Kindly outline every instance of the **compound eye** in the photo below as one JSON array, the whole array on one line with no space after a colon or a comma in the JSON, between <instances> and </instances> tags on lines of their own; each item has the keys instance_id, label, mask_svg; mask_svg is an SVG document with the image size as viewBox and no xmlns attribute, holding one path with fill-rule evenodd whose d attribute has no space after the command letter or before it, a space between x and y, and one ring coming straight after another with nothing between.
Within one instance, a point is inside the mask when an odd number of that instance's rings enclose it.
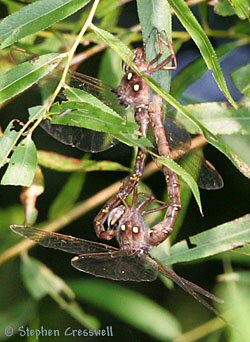
<instances>
[{"instance_id":1,"label":"compound eye","mask_svg":"<svg viewBox=\"0 0 250 342\"><path fill-rule=\"evenodd\" d=\"M130 72L128 72L127 77L128 82L129 81L133 78L133 74L130 70Z\"/></svg>"},{"instance_id":2,"label":"compound eye","mask_svg":"<svg viewBox=\"0 0 250 342\"><path fill-rule=\"evenodd\" d=\"M140 86L137 82L135 85L134 83L133 89L136 93L137 92L140 90Z\"/></svg>"},{"instance_id":3,"label":"compound eye","mask_svg":"<svg viewBox=\"0 0 250 342\"><path fill-rule=\"evenodd\" d=\"M139 232L139 227L135 226L132 228L132 232L135 234L138 234Z\"/></svg>"},{"instance_id":4,"label":"compound eye","mask_svg":"<svg viewBox=\"0 0 250 342\"><path fill-rule=\"evenodd\" d=\"M120 226L120 230L124 232L125 230L126 232L126 228L125 224L123 224Z\"/></svg>"}]
</instances>

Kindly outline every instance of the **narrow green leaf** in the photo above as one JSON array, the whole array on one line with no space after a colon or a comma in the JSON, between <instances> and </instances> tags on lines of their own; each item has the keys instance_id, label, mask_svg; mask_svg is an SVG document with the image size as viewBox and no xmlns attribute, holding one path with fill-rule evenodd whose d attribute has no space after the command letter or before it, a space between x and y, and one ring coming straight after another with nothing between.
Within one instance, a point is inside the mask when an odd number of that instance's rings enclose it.
<instances>
[{"instance_id":1,"label":"narrow green leaf","mask_svg":"<svg viewBox=\"0 0 250 342\"><path fill-rule=\"evenodd\" d=\"M188 244L186 240L181 241L172 246L170 251L171 255L165 259L160 261L167 265L182 262L187 262L201 259L227 251L232 250L245 244L250 242L250 216L249 214L240 218L223 224L193 236L189 238L191 243L194 247L189 248Z\"/></svg>"},{"instance_id":2,"label":"narrow green leaf","mask_svg":"<svg viewBox=\"0 0 250 342\"><path fill-rule=\"evenodd\" d=\"M23 124L18 120L12 120L8 125L5 131L3 136L0 137L0 168L8 162L8 156L9 154L12 150L13 146L15 143L19 133L19 130L18 125Z\"/></svg>"},{"instance_id":3,"label":"narrow green leaf","mask_svg":"<svg viewBox=\"0 0 250 342\"><path fill-rule=\"evenodd\" d=\"M181 70L172 80L171 85L171 94L177 98L181 97L184 92L190 85L199 80L202 76L207 70L206 65L202 57L199 57L192 62L186 67ZM243 42L237 40L221 46L215 50L218 57L221 61L224 58L235 49L240 46Z\"/></svg>"},{"instance_id":4,"label":"narrow green leaf","mask_svg":"<svg viewBox=\"0 0 250 342\"><path fill-rule=\"evenodd\" d=\"M200 196L199 189L197 184L191 175L184 169L178 164L171 159L166 157L158 157L157 160L158 162L172 170L186 182L190 188L195 198L201 213L202 215L202 208Z\"/></svg>"},{"instance_id":5,"label":"narrow green leaf","mask_svg":"<svg viewBox=\"0 0 250 342\"><path fill-rule=\"evenodd\" d=\"M218 293L224 301L224 305L220 308L227 319L231 323L227 325L228 336L227 340L230 342L247 341L250 334L249 315L250 299L249 295L250 287L248 284L244 284L240 282L236 282L232 280L232 281L218 286Z\"/></svg>"},{"instance_id":6,"label":"narrow green leaf","mask_svg":"<svg viewBox=\"0 0 250 342\"><path fill-rule=\"evenodd\" d=\"M38 0L31 4L24 7L18 11L2 20L0 24L0 48L4 48L25 37L36 32L40 31L49 27L55 23L69 16L83 7L91 1L89 0L49 0L51 1Z\"/></svg>"},{"instance_id":7,"label":"narrow green leaf","mask_svg":"<svg viewBox=\"0 0 250 342\"><path fill-rule=\"evenodd\" d=\"M229 92L222 72L215 52L207 36L196 19L187 5L183 0L169 0L168 2L173 9L176 15L182 24L186 29L196 44L200 51L208 68L213 71L213 75L219 87L226 97L231 104L237 109L237 105L234 100L231 96Z\"/></svg>"},{"instance_id":8,"label":"narrow green leaf","mask_svg":"<svg viewBox=\"0 0 250 342\"><path fill-rule=\"evenodd\" d=\"M68 88L64 90L64 93L68 100L72 102L76 102L89 103L98 108L113 115L118 116L126 117L126 114L123 106L119 105L119 109L117 113L113 107L111 109L107 104L104 104L110 100L111 104L118 102L117 97L116 95L109 91L105 93L105 103L100 100L92 94L85 91L84 90L71 87L66 87Z\"/></svg>"},{"instance_id":9,"label":"narrow green leaf","mask_svg":"<svg viewBox=\"0 0 250 342\"><path fill-rule=\"evenodd\" d=\"M75 295L69 286L65 283L63 279L54 274L49 268L39 261L33 258L26 256L22 261L21 267L22 277L25 285L27 289L35 299L40 299L47 295L49 295L59 304L63 307L63 309L85 326L89 328L97 328L99 325L98 321L93 317L84 313L78 303L74 301ZM61 296L61 292L66 297L67 301Z\"/></svg>"},{"instance_id":10,"label":"narrow green leaf","mask_svg":"<svg viewBox=\"0 0 250 342\"><path fill-rule=\"evenodd\" d=\"M99 171L130 171L127 167L115 162L103 160L104 161L85 160L81 160L76 158L72 158L52 152L44 151L39 150L38 153L38 162L41 166L61 172L69 172L80 171L84 172Z\"/></svg>"},{"instance_id":11,"label":"narrow green leaf","mask_svg":"<svg viewBox=\"0 0 250 342\"><path fill-rule=\"evenodd\" d=\"M13 154L11 158L7 169L1 181L1 185L13 185L30 186L32 183L34 177L37 164L37 159L36 148L30 136L27 136L24 140L20 142Z\"/></svg>"},{"instance_id":12,"label":"narrow green leaf","mask_svg":"<svg viewBox=\"0 0 250 342\"><path fill-rule=\"evenodd\" d=\"M83 185L85 181L86 174L82 172L76 172L72 174L71 174L68 180L64 185L58 194L50 207L49 211L49 215L48 215L50 220L53 220L63 214L64 214L71 209L77 200L81 192Z\"/></svg>"},{"instance_id":13,"label":"narrow green leaf","mask_svg":"<svg viewBox=\"0 0 250 342\"><path fill-rule=\"evenodd\" d=\"M61 54L51 53L39 57L32 61L21 63L5 73L1 75L0 80L0 103L1 103L13 97L27 89L43 77L52 71L59 63L61 59L65 57L65 54Z\"/></svg>"},{"instance_id":14,"label":"narrow green leaf","mask_svg":"<svg viewBox=\"0 0 250 342\"><path fill-rule=\"evenodd\" d=\"M152 336L163 341L171 340L178 336L180 332L180 327L175 317L162 307L140 294L113 283L101 280L70 280L70 284L77 296L77 297L111 313L116 317Z\"/></svg>"},{"instance_id":15,"label":"narrow green leaf","mask_svg":"<svg viewBox=\"0 0 250 342\"><path fill-rule=\"evenodd\" d=\"M235 135L227 135L221 136L222 141L234 151L245 163L245 164L250 165L250 155L249 151L250 141L250 135L246 135L242 136L238 134L233 134Z\"/></svg>"},{"instance_id":16,"label":"narrow green leaf","mask_svg":"<svg viewBox=\"0 0 250 342\"><path fill-rule=\"evenodd\" d=\"M211 132L216 135L230 135L234 134L249 135L250 133L250 108L244 106L240 107L237 110L231 107L228 107L227 103L223 102L210 102L208 103L202 103L191 105L184 106L188 112L192 114L203 126ZM183 117L177 110L177 119L182 121L185 127L190 133L195 134L200 133L196 126L188 119L183 118Z\"/></svg>"},{"instance_id":17,"label":"narrow green leaf","mask_svg":"<svg viewBox=\"0 0 250 342\"><path fill-rule=\"evenodd\" d=\"M118 134L122 133L127 134L131 134L135 133L138 128L136 124L128 121L126 122L119 116L107 106L100 108L100 106L96 106L95 104L78 102L67 101L60 104L57 103L53 105L50 113L52 116L52 123L59 124L81 127L87 128L96 131L104 132L114 134Z\"/></svg>"},{"instance_id":18,"label":"narrow green leaf","mask_svg":"<svg viewBox=\"0 0 250 342\"><path fill-rule=\"evenodd\" d=\"M242 93L246 96L250 96L250 64L248 64L236 70L231 74L233 81L235 85L240 91Z\"/></svg>"},{"instance_id":19,"label":"narrow green leaf","mask_svg":"<svg viewBox=\"0 0 250 342\"><path fill-rule=\"evenodd\" d=\"M37 260L33 258L29 257L25 257L22 261L21 268L22 276L25 286L32 296L32 297L36 299L40 299L47 295L54 297L58 295L61 291L68 299L74 299L74 293L70 288L61 278L57 276L48 268L44 264Z\"/></svg>"},{"instance_id":20,"label":"narrow green leaf","mask_svg":"<svg viewBox=\"0 0 250 342\"><path fill-rule=\"evenodd\" d=\"M214 9L215 13L222 16L230 16L235 14L235 12L229 0L220 0L219 2L215 4Z\"/></svg>"},{"instance_id":21,"label":"narrow green leaf","mask_svg":"<svg viewBox=\"0 0 250 342\"><path fill-rule=\"evenodd\" d=\"M110 33L106 31L99 28L92 24L91 27L92 29L97 35L100 38L109 46L127 63L131 62L133 55L132 51L120 40L116 37Z\"/></svg>"},{"instance_id":22,"label":"narrow green leaf","mask_svg":"<svg viewBox=\"0 0 250 342\"><path fill-rule=\"evenodd\" d=\"M111 49L107 49L104 53L101 62L99 70L98 77L107 84L109 84L113 86L113 87L117 87L120 83L123 73L121 66L121 60L117 54L112 50Z\"/></svg>"},{"instance_id":23,"label":"narrow green leaf","mask_svg":"<svg viewBox=\"0 0 250 342\"><path fill-rule=\"evenodd\" d=\"M247 0L230 0L230 2L233 7L235 11L235 12L240 19L249 19L250 15L249 14L249 1Z\"/></svg>"},{"instance_id":24,"label":"narrow green leaf","mask_svg":"<svg viewBox=\"0 0 250 342\"><path fill-rule=\"evenodd\" d=\"M137 0L137 6L139 19L141 24L144 43L146 43L146 51L147 59L149 62L155 58L159 52L159 40L158 34L160 34L164 41L172 41L172 16L171 9L167 1L163 0L158 0L157 2L154 0ZM153 78L164 90L169 91L170 87L170 79L171 81L170 72L162 71L157 72L153 74ZM163 44L162 48L164 48L164 53L162 57L158 62L159 63L166 58L166 56L170 54L170 51Z\"/></svg>"}]
</instances>

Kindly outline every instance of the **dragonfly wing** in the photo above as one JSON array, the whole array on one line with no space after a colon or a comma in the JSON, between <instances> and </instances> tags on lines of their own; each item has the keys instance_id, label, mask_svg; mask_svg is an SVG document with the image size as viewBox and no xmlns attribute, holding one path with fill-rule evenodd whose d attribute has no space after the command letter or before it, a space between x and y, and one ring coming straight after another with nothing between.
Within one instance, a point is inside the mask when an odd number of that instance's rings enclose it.
<instances>
[{"instance_id":1,"label":"dragonfly wing","mask_svg":"<svg viewBox=\"0 0 250 342\"><path fill-rule=\"evenodd\" d=\"M200 172L198 178L198 184L200 188L208 190L215 190L220 189L225 185L221 176L214 167L211 163L203 158L201 162Z\"/></svg>"},{"instance_id":2,"label":"dragonfly wing","mask_svg":"<svg viewBox=\"0 0 250 342\"><path fill-rule=\"evenodd\" d=\"M121 105L120 99L116 93L116 90L111 87L100 80L93 77L76 72L69 72L68 75L67 83L72 87L83 90L93 95L106 105L110 107L117 113L122 117L126 117L126 112L125 107Z\"/></svg>"},{"instance_id":3,"label":"dragonfly wing","mask_svg":"<svg viewBox=\"0 0 250 342\"><path fill-rule=\"evenodd\" d=\"M164 124L167 138L171 149L172 149L174 154L178 151L179 153L183 153L187 152L190 148L191 144L191 139L190 135L186 129L180 124L176 122L171 118L170 117L166 117Z\"/></svg>"},{"instance_id":4,"label":"dragonfly wing","mask_svg":"<svg viewBox=\"0 0 250 342\"><path fill-rule=\"evenodd\" d=\"M118 250L118 249L108 245L100 243L90 241L70 236L57 233L51 232L28 226L12 225L10 228L16 233L28 239L32 240L45 247L50 248L56 249L64 251L68 253L76 254L89 253L113 252Z\"/></svg>"},{"instance_id":5,"label":"dragonfly wing","mask_svg":"<svg viewBox=\"0 0 250 342\"><path fill-rule=\"evenodd\" d=\"M114 146L118 142L112 136L108 134L74 126L70 126L57 124L52 124L48 119L41 122L40 126L50 135L57 140L65 144L70 146L75 147L83 151L88 152L94 153L103 151L108 149Z\"/></svg>"},{"instance_id":6,"label":"dragonfly wing","mask_svg":"<svg viewBox=\"0 0 250 342\"><path fill-rule=\"evenodd\" d=\"M157 265L153 260L146 261L144 257L137 254L133 254L120 250L119 251L90 255L80 255L72 259L71 263L73 267L74 267L80 271L91 274L97 277L101 277L114 280L125 281L134 281L138 282L147 281L151 281L155 280L158 274L158 270Z\"/></svg>"}]
</instances>

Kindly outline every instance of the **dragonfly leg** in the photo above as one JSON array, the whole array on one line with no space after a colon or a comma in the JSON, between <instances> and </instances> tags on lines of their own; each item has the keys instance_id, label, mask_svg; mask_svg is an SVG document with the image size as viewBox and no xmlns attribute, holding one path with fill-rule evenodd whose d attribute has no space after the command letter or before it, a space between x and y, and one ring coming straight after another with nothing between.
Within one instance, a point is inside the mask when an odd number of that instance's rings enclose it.
<instances>
[{"instance_id":1,"label":"dragonfly leg","mask_svg":"<svg viewBox=\"0 0 250 342\"><path fill-rule=\"evenodd\" d=\"M123 183L118 192L117 195L112 198L105 204L101 210L97 215L94 220L94 225L97 236L102 239L107 240L111 240L116 234L115 229L111 229L105 230L105 224L112 210L116 208L123 203L126 198L133 190L141 179L147 155L146 151L139 149L137 155L134 169L133 173L124 179Z\"/></svg>"},{"instance_id":2,"label":"dragonfly leg","mask_svg":"<svg viewBox=\"0 0 250 342\"><path fill-rule=\"evenodd\" d=\"M150 61L148 66L148 70L151 74L160 70L174 70L177 68L177 64L176 55L173 49L172 43L170 41L166 40L167 41L163 40L159 35L158 37L159 53ZM157 65L156 66L152 66L160 59L164 52L163 49L163 45L167 46L171 54L171 55L167 57L167 58ZM170 66L167 65L171 62L172 62L172 65Z\"/></svg>"}]
</instances>

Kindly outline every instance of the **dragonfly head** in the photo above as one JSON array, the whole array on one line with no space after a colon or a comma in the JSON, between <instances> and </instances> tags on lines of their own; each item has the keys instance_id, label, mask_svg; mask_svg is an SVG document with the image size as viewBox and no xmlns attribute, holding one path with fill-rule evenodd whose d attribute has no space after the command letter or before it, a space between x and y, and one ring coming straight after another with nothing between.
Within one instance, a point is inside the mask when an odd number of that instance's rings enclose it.
<instances>
[{"instance_id":1,"label":"dragonfly head","mask_svg":"<svg viewBox=\"0 0 250 342\"><path fill-rule=\"evenodd\" d=\"M150 247L148 242L149 240L149 227L145 223L141 213L138 209L131 207L126 208L117 225L117 233L116 237L121 249L124 249L134 251L148 251Z\"/></svg>"},{"instance_id":2,"label":"dragonfly head","mask_svg":"<svg viewBox=\"0 0 250 342\"><path fill-rule=\"evenodd\" d=\"M139 107L144 106L149 104L150 92L150 88L142 78L138 75L135 72L128 64L124 64L124 69L125 73L118 88L116 90L117 95L120 97L122 103L127 106ZM143 72L147 73L148 68L148 64L145 58L145 52L143 48L138 48L134 50L133 61L139 70Z\"/></svg>"}]
</instances>

